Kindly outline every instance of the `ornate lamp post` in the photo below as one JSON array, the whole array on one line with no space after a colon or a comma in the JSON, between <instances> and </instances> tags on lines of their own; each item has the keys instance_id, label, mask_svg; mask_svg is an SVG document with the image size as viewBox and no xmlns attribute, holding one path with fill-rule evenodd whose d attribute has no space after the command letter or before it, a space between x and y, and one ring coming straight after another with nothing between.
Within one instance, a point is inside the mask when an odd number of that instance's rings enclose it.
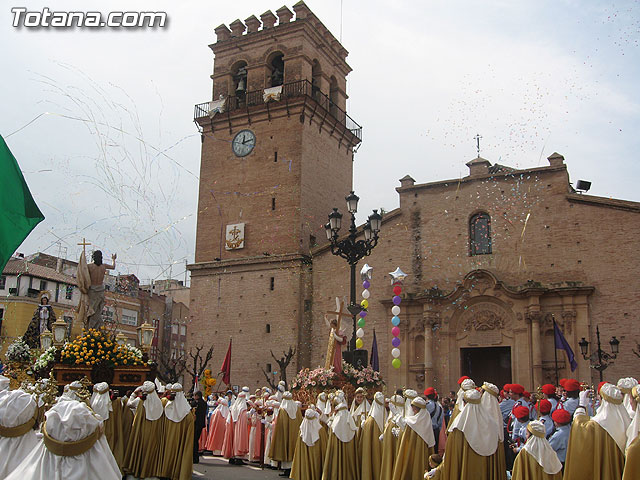
<instances>
[{"instance_id":1,"label":"ornate lamp post","mask_svg":"<svg viewBox=\"0 0 640 480\"><path fill-rule=\"evenodd\" d=\"M116 339L116 343L120 346L124 346L126 344L127 340L127 336L121 332L117 334L115 338Z\"/></svg>"},{"instance_id":2,"label":"ornate lamp post","mask_svg":"<svg viewBox=\"0 0 640 480\"><path fill-rule=\"evenodd\" d=\"M56 347L60 347L64 344L67 333L67 324L64 320L60 320L60 319L52 324L53 334L53 343Z\"/></svg>"},{"instance_id":3,"label":"ornate lamp post","mask_svg":"<svg viewBox=\"0 0 640 480\"><path fill-rule=\"evenodd\" d=\"M613 362L616 359L619 352L619 344L620 342L614 335L609 342L612 354L610 354L602 350L600 339L599 326L596 327L597 345L597 350L590 355L589 354L589 342L583 336L579 344L583 358L590 361L590 367L599 371L600 382L603 382L603 371L607 369Z\"/></svg>"},{"instance_id":4,"label":"ornate lamp post","mask_svg":"<svg viewBox=\"0 0 640 480\"><path fill-rule=\"evenodd\" d=\"M49 349L52 345L53 341L53 335L50 331L46 330L40 335L40 342L42 350L45 351Z\"/></svg>"},{"instance_id":5,"label":"ornate lamp post","mask_svg":"<svg viewBox=\"0 0 640 480\"><path fill-rule=\"evenodd\" d=\"M154 327L146 322L145 322L137 328L138 339L138 343L143 352L147 353L151 347L153 339L154 333Z\"/></svg>"},{"instance_id":6,"label":"ornate lamp post","mask_svg":"<svg viewBox=\"0 0 640 480\"><path fill-rule=\"evenodd\" d=\"M356 317L362 309L360 305L356 303L356 266L359 260L369 255L377 243L382 217L375 209L363 227L364 240L357 240L357 230L355 219L359 197L352 191L345 199L347 203L347 209L351 216L349 235L345 238L339 240L338 233L341 227L342 214L336 208L328 215L329 221L325 226L327 238L331 243L331 254L345 258L350 266L350 304L347 308L353 317L353 334L349 344L347 361L355 366L356 362L354 353L356 349L355 345L356 339ZM364 357L364 363L366 363L366 350L362 350Z\"/></svg>"}]
</instances>

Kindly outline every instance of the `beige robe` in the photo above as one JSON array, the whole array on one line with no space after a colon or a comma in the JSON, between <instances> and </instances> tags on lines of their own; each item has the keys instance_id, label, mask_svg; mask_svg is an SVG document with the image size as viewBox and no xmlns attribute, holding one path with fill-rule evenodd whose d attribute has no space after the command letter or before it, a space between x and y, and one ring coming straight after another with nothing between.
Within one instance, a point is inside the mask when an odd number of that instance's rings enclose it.
<instances>
[{"instance_id":1,"label":"beige robe","mask_svg":"<svg viewBox=\"0 0 640 480\"><path fill-rule=\"evenodd\" d=\"M322 480L360 480L360 465L357 454L357 440L355 434L351 441L345 443L339 440L332 431L329 435L327 450L324 460Z\"/></svg>"},{"instance_id":2,"label":"beige robe","mask_svg":"<svg viewBox=\"0 0 640 480\"><path fill-rule=\"evenodd\" d=\"M297 409L296 418L292 420L284 409L280 409L272 436L272 441L269 453L269 457L274 461L287 462L293 462L294 454L302 420L300 409Z\"/></svg>"},{"instance_id":3,"label":"beige robe","mask_svg":"<svg viewBox=\"0 0 640 480\"><path fill-rule=\"evenodd\" d=\"M434 453L434 447L429 447L425 441L411 428L407 426L404 431L401 438L397 457L394 466L392 480L422 480L424 474L429 468L428 460L430 455Z\"/></svg>"},{"instance_id":4,"label":"beige robe","mask_svg":"<svg viewBox=\"0 0 640 480\"><path fill-rule=\"evenodd\" d=\"M163 415L162 419L164 434L164 447L161 453L161 468L158 476L172 479L173 480L191 480L193 467L193 456L194 428L195 417L191 411L179 422L173 422Z\"/></svg>"},{"instance_id":5,"label":"beige robe","mask_svg":"<svg viewBox=\"0 0 640 480\"><path fill-rule=\"evenodd\" d=\"M499 442L495 453L489 456L482 456L476 453L471 447L464 436L463 432L455 428L448 436L443 463L438 468L441 472L441 478L446 479L500 480L506 480L506 468L504 462L504 451L503 444Z\"/></svg>"},{"instance_id":6,"label":"beige robe","mask_svg":"<svg viewBox=\"0 0 640 480\"><path fill-rule=\"evenodd\" d=\"M378 439L382 433L377 423L373 417L369 416L358 433L359 453L361 460L361 473L363 479L379 480L382 463L382 442Z\"/></svg>"},{"instance_id":7,"label":"beige robe","mask_svg":"<svg viewBox=\"0 0 640 480\"><path fill-rule=\"evenodd\" d=\"M573 421L567 451L564 476L564 480L582 480L586 479L595 480L622 480L625 459L623 453L609 434L596 422L585 415L577 415Z\"/></svg>"},{"instance_id":8,"label":"beige robe","mask_svg":"<svg viewBox=\"0 0 640 480\"><path fill-rule=\"evenodd\" d=\"M127 448L123 468L124 472L139 478L158 476L160 468L161 454L164 448L164 413L158 420L150 421L146 419L145 412L144 402L141 401L137 408Z\"/></svg>"},{"instance_id":9,"label":"beige robe","mask_svg":"<svg viewBox=\"0 0 640 480\"><path fill-rule=\"evenodd\" d=\"M512 480L562 480L562 471L555 474L547 474L537 461L523 448L518 454L515 460L512 475Z\"/></svg>"},{"instance_id":10,"label":"beige robe","mask_svg":"<svg viewBox=\"0 0 640 480\"><path fill-rule=\"evenodd\" d=\"M322 480L323 464L327 447L328 438L326 429L321 428L319 432L319 438L311 448L305 444L298 435L290 478L297 480Z\"/></svg>"}]
</instances>

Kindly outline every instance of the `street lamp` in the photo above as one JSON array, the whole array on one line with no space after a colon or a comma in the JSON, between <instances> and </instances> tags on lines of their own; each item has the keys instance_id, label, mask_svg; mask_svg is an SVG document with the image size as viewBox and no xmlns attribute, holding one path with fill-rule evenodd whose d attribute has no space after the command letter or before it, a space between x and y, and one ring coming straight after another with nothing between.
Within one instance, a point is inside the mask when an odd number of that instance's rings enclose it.
<instances>
[{"instance_id":1,"label":"street lamp","mask_svg":"<svg viewBox=\"0 0 640 480\"><path fill-rule=\"evenodd\" d=\"M356 268L358 261L370 254L373 248L377 245L382 217L375 209L363 227L364 240L357 240L357 228L355 222L359 198L352 190L346 198L347 210L351 216L349 234L346 238L339 240L338 233L341 227L342 214L335 207L328 217L329 221L325 226L326 238L330 241L332 254L346 259L350 267L350 302L348 309L353 317L353 334L348 349L348 354L345 359L354 366L359 363L366 364L367 354L366 350L361 350L364 358L358 362L355 357L356 329L357 331L356 317L362 309L360 305L356 303Z\"/></svg>"},{"instance_id":2,"label":"street lamp","mask_svg":"<svg viewBox=\"0 0 640 480\"><path fill-rule=\"evenodd\" d=\"M580 347L583 358L590 361L590 367L599 371L600 382L603 382L603 371L607 369L609 365L611 365L619 352L619 346L620 342L614 335L609 342L612 354L610 354L602 350L600 339L599 326L596 327L597 345L597 350L590 355L589 354L589 346L590 342L583 337L578 343Z\"/></svg>"}]
</instances>

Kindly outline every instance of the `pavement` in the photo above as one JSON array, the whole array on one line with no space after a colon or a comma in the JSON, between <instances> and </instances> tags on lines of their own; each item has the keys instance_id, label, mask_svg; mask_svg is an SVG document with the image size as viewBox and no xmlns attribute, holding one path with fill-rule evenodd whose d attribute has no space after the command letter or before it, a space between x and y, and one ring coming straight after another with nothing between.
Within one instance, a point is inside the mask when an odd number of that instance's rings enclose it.
<instances>
[{"instance_id":1,"label":"pavement","mask_svg":"<svg viewBox=\"0 0 640 480\"><path fill-rule=\"evenodd\" d=\"M253 480L260 479L279 480L283 478L278 475L282 471L267 469L266 466L263 471L257 464L236 465L230 465L227 460L220 457L215 457L208 455L201 455L199 464L195 464L193 470L192 480Z\"/></svg>"}]
</instances>

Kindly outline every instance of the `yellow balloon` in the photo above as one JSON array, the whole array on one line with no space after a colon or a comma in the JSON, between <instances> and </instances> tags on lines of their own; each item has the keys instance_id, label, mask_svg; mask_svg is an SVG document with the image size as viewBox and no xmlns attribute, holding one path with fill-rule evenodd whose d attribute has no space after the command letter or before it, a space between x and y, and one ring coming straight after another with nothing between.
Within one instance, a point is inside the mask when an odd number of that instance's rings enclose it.
<instances>
[{"instance_id":1,"label":"yellow balloon","mask_svg":"<svg viewBox=\"0 0 640 480\"><path fill-rule=\"evenodd\" d=\"M361 306L365 309L367 309L369 305L369 304L368 300L364 299L361 302Z\"/></svg>"},{"instance_id":2,"label":"yellow balloon","mask_svg":"<svg viewBox=\"0 0 640 480\"><path fill-rule=\"evenodd\" d=\"M360 349L361 348L363 347L363 342L361 338L357 338L356 341L356 348Z\"/></svg>"}]
</instances>

